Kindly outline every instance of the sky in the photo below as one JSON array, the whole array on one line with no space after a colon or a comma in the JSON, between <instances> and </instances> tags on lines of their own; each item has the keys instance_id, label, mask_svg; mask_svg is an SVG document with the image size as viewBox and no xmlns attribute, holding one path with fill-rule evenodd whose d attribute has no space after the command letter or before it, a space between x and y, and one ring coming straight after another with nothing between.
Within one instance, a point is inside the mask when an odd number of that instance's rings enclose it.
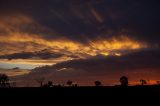
<instances>
[{"instance_id":1,"label":"sky","mask_svg":"<svg viewBox=\"0 0 160 106\"><path fill-rule=\"evenodd\" d=\"M108 84L106 76L111 79L113 76L118 77L125 75L129 76L134 82L136 78L144 78L148 79L148 75L144 73L150 72L151 80L160 80L160 64L159 60L160 56L160 29L160 6L160 0L84 0L9 0L0 0L0 68L5 69L11 69L17 67L24 69L33 69L28 76L34 76L35 69L38 77L42 77L43 75L49 79L48 75L55 77L55 72L59 72L56 78L57 81L71 79L83 84L88 84L87 80L103 80Z\"/></svg>"}]
</instances>

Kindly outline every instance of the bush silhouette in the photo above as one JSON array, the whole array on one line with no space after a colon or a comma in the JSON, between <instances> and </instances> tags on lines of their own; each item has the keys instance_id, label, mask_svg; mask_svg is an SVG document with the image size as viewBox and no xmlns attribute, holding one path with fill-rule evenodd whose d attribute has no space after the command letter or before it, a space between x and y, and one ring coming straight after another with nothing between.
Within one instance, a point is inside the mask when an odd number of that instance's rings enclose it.
<instances>
[{"instance_id":1,"label":"bush silhouette","mask_svg":"<svg viewBox=\"0 0 160 106\"><path fill-rule=\"evenodd\" d=\"M122 76L120 79L121 86L128 86L128 78L126 76Z\"/></svg>"},{"instance_id":2,"label":"bush silhouette","mask_svg":"<svg viewBox=\"0 0 160 106\"><path fill-rule=\"evenodd\" d=\"M103 84L99 81L95 81L94 84L95 82L95 86L101 86Z\"/></svg>"},{"instance_id":3,"label":"bush silhouette","mask_svg":"<svg viewBox=\"0 0 160 106\"><path fill-rule=\"evenodd\" d=\"M48 83L43 85L43 87L53 87L53 82L52 81L48 81Z\"/></svg>"},{"instance_id":4,"label":"bush silhouette","mask_svg":"<svg viewBox=\"0 0 160 106\"><path fill-rule=\"evenodd\" d=\"M67 83L68 86L72 86L73 82L74 81L68 80Z\"/></svg>"},{"instance_id":5,"label":"bush silhouette","mask_svg":"<svg viewBox=\"0 0 160 106\"><path fill-rule=\"evenodd\" d=\"M52 81L48 81L48 87L53 87L53 82Z\"/></svg>"}]
</instances>

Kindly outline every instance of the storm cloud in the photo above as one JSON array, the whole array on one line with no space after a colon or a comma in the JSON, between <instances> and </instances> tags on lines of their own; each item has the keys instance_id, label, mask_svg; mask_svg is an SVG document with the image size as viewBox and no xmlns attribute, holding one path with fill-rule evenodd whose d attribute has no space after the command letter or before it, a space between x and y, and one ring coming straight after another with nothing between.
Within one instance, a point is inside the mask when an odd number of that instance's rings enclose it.
<instances>
[{"instance_id":1,"label":"storm cloud","mask_svg":"<svg viewBox=\"0 0 160 106\"><path fill-rule=\"evenodd\" d=\"M108 71L121 71L119 72L126 71L131 71L139 69L139 70L150 69L160 69L160 63L159 59L160 55L160 51L158 50L152 50L148 51L144 50L145 51L139 51L134 53L128 54L122 56L116 57L118 56L112 56L106 57L102 56L98 56L86 59L73 60L60 63L52 66L52 68L58 69L65 68L70 68L79 70L80 69L88 72L95 73L104 73Z\"/></svg>"},{"instance_id":2,"label":"storm cloud","mask_svg":"<svg viewBox=\"0 0 160 106\"><path fill-rule=\"evenodd\" d=\"M127 50L141 49L148 48L148 49L155 48L159 48L159 44L160 40L159 36L160 32L159 30L160 26L160 17L159 13L160 9L159 5L160 3L158 0L123 0L125 1L117 0L66 0L41 0L37 1L27 0L16 0L12 1L6 0L0 0L0 43L6 46L1 47L2 54L16 53L27 52L31 52L40 51L44 49L51 49L60 53L64 52L67 54L80 57L84 57L93 56L101 54L105 55L117 53L121 54L123 52ZM10 46L16 44L16 46L12 47ZM37 48L34 48L36 44Z\"/></svg>"},{"instance_id":3,"label":"storm cloud","mask_svg":"<svg viewBox=\"0 0 160 106\"><path fill-rule=\"evenodd\" d=\"M37 21L37 23L48 28L53 30L61 36L69 38L69 39L81 42L88 42L88 39L96 39L97 37L108 38L122 34L129 36L133 38L155 44L158 43L159 45L160 37L159 39L160 30L159 32L160 22L159 20L160 16L159 12L160 8L159 6L160 2L157 0L126 0L120 1L122 0L86 0L66 0L41 0L37 1L27 0L16 0L12 1L8 0L0 0L0 10L1 16L7 16L11 14L21 14L26 15L32 18ZM43 38L50 39L54 39L56 35L54 34L48 34Z\"/></svg>"}]
</instances>

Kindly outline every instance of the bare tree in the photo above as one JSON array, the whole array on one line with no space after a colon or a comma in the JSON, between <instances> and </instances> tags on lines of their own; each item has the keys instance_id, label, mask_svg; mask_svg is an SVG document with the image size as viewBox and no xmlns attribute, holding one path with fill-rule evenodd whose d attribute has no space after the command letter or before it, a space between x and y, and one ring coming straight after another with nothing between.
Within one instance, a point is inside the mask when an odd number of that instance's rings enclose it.
<instances>
[{"instance_id":1,"label":"bare tree","mask_svg":"<svg viewBox=\"0 0 160 106\"><path fill-rule=\"evenodd\" d=\"M44 77L40 77L42 78L35 79L38 84L39 82L41 88L43 85L44 80L45 82L45 78Z\"/></svg>"}]
</instances>

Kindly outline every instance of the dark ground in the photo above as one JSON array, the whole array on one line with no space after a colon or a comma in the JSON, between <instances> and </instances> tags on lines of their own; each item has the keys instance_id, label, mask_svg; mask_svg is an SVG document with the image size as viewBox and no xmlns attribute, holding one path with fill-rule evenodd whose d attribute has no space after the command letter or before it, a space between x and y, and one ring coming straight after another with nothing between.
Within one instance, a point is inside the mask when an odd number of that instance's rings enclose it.
<instances>
[{"instance_id":1,"label":"dark ground","mask_svg":"<svg viewBox=\"0 0 160 106\"><path fill-rule=\"evenodd\" d=\"M0 104L13 104L17 106L17 104L22 106L25 105L32 106L34 102L35 106L39 105L49 106L47 105L56 106L69 106L67 105L81 106L89 104L88 106L96 105L99 106L115 106L124 106L128 106L133 105L134 106L142 104L142 106L148 105L153 106L159 106L160 102L160 86L156 85L158 86L138 86L120 87L122 86L104 87L63 87L43 88L1 88L0 91Z\"/></svg>"},{"instance_id":2,"label":"dark ground","mask_svg":"<svg viewBox=\"0 0 160 106\"><path fill-rule=\"evenodd\" d=\"M35 106L39 105L50 106L72 106L70 105L79 106L97 106L125 106L135 106L139 105L144 106L150 105L148 106L159 106L160 102L160 86L135 86L125 87L115 86L113 87L64 87L44 88L1 88L0 90L0 106L2 105L1 104L6 104L1 106L4 106L8 105L15 106L19 105L22 106L26 106L24 105L30 106L35 105Z\"/></svg>"},{"instance_id":3,"label":"dark ground","mask_svg":"<svg viewBox=\"0 0 160 106\"><path fill-rule=\"evenodd\" d=\"M160 98L160 86L156 85L154 86L132 86L126 87L116 86L112 86L94 87L61 87L43 88L37 88L39 87L31 88L0 88L0 95L5 97L8 96L12 97L19 96L33 96L37 97L42 96L51 96L51 95L67 97L70 96L86 96L84 97L101 96L105 97L109 96L114 97L122 96L133 97L150 96L148 97L155 96L159 96Z\"/></svg>"}]
</instances>

